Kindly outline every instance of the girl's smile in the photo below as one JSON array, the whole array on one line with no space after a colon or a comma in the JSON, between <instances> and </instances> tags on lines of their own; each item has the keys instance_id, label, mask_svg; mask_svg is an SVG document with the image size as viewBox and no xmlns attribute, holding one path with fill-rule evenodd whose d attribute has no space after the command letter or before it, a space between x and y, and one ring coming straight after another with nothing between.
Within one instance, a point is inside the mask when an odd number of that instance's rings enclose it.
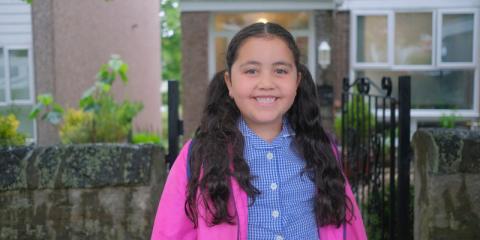
<instances>
[{"instance_id":1,"label":"girl's smile","mask_svg":"<svg viewBox=\"0 0 480 240\"><path fill-rule=\"evenodd\" d=\"M278 98L273 96L258 96L253 98L257 101L258 105L259 104L262 106L272 106L274 103Z\"/></svg>"}]
</instances>

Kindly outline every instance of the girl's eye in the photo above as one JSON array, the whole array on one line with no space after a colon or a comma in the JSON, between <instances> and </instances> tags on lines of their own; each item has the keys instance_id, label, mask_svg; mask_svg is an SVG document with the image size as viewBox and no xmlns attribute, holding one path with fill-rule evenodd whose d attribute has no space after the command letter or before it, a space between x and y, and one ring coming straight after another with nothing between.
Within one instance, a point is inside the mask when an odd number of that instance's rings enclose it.
<instances>
[{"instance_id":1,"label":"girl's eye","mask_svg":"<svg viewBox=\"0 0 480 240\"><path fill-rule=\"evenodd\" d=\"M244 72L247 74L256 74L258 71L255 69L248 69Z\"/></svg>"},{"instance_id":2,"label":"girl's eye","mask_svg":"<svg viewBox=\"0 0 480 240\"><path fill-rule=\"evenodd\" d=\"M282 68L278 69L275 69L275 73L278 74L286 74L289 72L285 69L280 69Z\"/></svg>"}]
</instances>

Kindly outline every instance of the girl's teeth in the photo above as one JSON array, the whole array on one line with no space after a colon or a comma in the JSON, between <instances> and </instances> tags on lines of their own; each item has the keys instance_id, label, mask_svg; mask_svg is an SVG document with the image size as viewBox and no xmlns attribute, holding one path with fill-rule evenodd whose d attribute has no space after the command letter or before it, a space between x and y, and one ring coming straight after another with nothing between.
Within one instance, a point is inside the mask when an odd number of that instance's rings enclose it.
<instances>
[{"instance_id":1,"label":"girl's teeth","mask_svg":"<svg viewBox=\"0 0 480 240\"><path fill-rule=\"evenodd\" d=\"M257 96L256 101L257 101L261 103L271 103L275 101L275 98L274 97L262 98L258 98Z\"/></svg>"}]
</instances>

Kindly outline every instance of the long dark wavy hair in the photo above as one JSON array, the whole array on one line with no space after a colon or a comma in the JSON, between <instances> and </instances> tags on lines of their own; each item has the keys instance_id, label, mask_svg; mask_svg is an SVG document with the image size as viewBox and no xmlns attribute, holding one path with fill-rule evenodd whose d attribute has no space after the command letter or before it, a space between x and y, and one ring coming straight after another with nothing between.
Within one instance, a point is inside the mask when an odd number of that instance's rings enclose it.
<instances>
[{"instance_id":1,"label":"long dark wavy hair","mask_svg":"<svg viewBox=\"0 0 480 240\"><path fill-rule=\"evenodd\" d=\"M316 187L316 194L314 198L314 208L317 225L322 226L331 224L339 226L345 221L350 221L351 203L345 194L345 180L330 143L330 139L321 125L320 111L318 106L316 88L310 73L306 67L299 62L300 52L291 34L280 25L273 23L255 23L244 28L235 35L229 44L226 56L226 69L215 74L209 85L207 93L207 99L200 125L195 134L195 142L192 146L190 154L190 162L191 176L188 181L187 198L185 204L185 212L194 225L198 227L198 205L203 204L206 210L206 221L210 226L224 223L235 224L235 212L228 211L228 204L232 197L230 178L234 177L246 194L254 200L257 195L262 193L252 185L253 177L250 173L249 167L243 155L244 145L244 140L243 136L237 127L237 122L240 116L240 111L228 94L228 90L223 76L227 70L231 77L231 68L243 44L248 38L257 37L279 38L284 41L292 52L297 71L301 74L301 78L293 104L286 114L287 119L295 132L294 143L297 151L306 162L306 166L304 172L308 172Z\"/></svg>"}]
</instances>

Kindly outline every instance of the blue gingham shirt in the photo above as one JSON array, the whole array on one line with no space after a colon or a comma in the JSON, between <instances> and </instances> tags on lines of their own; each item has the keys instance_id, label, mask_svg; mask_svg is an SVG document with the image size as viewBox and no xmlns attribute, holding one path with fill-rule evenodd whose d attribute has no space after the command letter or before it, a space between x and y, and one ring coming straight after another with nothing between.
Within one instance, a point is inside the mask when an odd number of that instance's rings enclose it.
<instances>
[{"instance_id":1,"label":"blue gingham shirt","mask_svg":"<svg viewBox=\"0 0 480 240\"><path fill-rule=\"evenodd\" d=\"M257 196L253 205L248 207L248 240L292 240L299 239L304 240L319 239L313 205L313 200L315 193L315 184L308 178L307 173L302 174L306 163L296 152L292 141L294 134L286 119L283 120L282 129L279 135L270 143L257 136L247 125L243 118L239 119L238 126L245 140L244 156L250 168L250 172L255 177L252 183L261 193ZM250 204L252 199L248 199Z\"/></svg>"}]
</instances>

